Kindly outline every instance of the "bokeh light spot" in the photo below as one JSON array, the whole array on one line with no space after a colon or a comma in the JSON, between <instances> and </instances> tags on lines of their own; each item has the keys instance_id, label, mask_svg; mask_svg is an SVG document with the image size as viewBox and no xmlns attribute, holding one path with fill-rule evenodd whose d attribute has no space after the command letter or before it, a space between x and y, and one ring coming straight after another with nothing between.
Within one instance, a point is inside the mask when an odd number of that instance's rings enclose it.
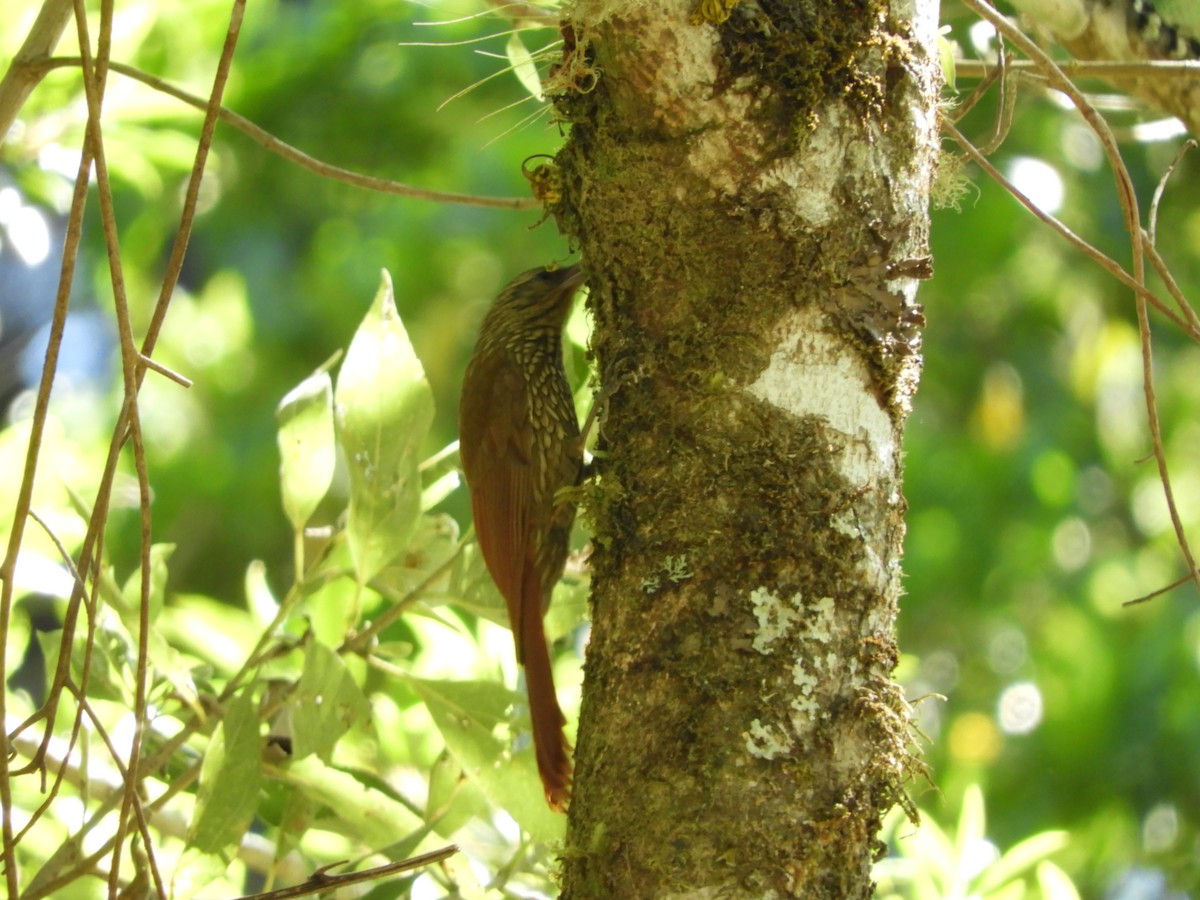
<instances>
[{"instance_id":1,"label":"bokeh light spot","mask_svg":"<svg viewBox=\"0 0 1200 900\"><path fill-rule=\"evenodd\" d=\"M999 754L1002 747L1002 738L993 720L982 713L967 713L956 719L950 729L948 745L951 755L959 762L974 765L985 766L994 761Z\"/></svg>"},{"instance_id":2,"label":"bokeh light spot","mask_svg":"<svg viewBox=\"0 0 1200 900\"><path fill-rule=\"evenodd\" d=\"M1059 174L1053 167L1041 160L1029 157L1017 157L1008 165L1008 176L1018 189L1024 194L1042 211L1053 214L1061 208L1065 193L1064 184Z\"/></svg>"},{"instance_id":3,"label":"bokeh light spot","mask_svg":"<svg viewBox=\"0 0 1200 900\"><path fill-rule=\"evenodd\" d=\"M1041 723L1043 715L1043 704L1041 692L1036 684L1027 681L1012 684L1003 691L998 702L997 719L1002 730L1009 734L1026 734L1031 732Z\"/></svg>"}]
</instances>

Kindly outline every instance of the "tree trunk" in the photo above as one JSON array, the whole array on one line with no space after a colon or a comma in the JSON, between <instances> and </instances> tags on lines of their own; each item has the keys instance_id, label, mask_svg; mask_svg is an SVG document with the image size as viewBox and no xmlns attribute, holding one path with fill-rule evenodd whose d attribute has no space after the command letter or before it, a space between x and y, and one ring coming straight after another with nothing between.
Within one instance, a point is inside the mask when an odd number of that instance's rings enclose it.
<instances>
[{"instance_id":1,"label":"tree trunk","mask_svg":"<svg viewBox=\"0 0 1200 900\"><path fill-rule=\"evenodd\" d=\"M936 153L936 3L857 0L704 0L696 10L683 0L581 0L568 10L557 105L574 126L558 161L563 184L558 223L578 240L590 277L595 349L608 377L623 372L600 433L597 476L584 501L594 528L593 615L564 868L565 898L868 897L881 817L901 796L910 767L908 707L892 677L905 505L901 488L901 433L921 363L917 278L927 275L927 199Z\"/></svg>"}]
</instances>

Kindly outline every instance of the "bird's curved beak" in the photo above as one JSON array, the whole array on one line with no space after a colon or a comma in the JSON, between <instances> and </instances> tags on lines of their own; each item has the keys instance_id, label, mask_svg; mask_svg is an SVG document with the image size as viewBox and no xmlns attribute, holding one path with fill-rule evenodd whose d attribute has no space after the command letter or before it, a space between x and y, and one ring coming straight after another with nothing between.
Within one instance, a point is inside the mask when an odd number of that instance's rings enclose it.
<instances>
[{"instance_id":1,"label":"bird's curved beak","mask_svg":"<svg viewBox=\"0 0 1200 900\"><path fill-rule=\"evenodd\" d=\"M559 288L564 291L577 289L586 280L587 274L584 270L581 263L576 263L556 271L561 277L559 284Z\"/></svg>"}]
</instances>

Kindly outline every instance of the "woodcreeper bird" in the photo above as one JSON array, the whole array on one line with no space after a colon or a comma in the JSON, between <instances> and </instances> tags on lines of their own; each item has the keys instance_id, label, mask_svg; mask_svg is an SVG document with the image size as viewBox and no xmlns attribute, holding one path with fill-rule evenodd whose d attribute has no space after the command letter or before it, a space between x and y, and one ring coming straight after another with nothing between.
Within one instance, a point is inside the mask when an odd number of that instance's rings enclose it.
<instances>
[{"instance_id":1,"label":"woodcreeper bird","mask_svg":"<svg viewBox=\"0 0 1200 900\"><path fill-rule=\"evenodd\" d=\"M487 314L464 377L459 414L460 460L470 491L477 539L484 561L507 605L518 661L525 669L536 759L547 802L552 809L563 812L569 800L571 767L561 712L554 687L543 621L553 588L564 570L576 505L555 495L563 488L577 485L583 472L582 440L562 357L562 331L574 293L585 278L578 264L555 270L536 268L517 276L496 299Z\"/></svg>"}]
</instances>

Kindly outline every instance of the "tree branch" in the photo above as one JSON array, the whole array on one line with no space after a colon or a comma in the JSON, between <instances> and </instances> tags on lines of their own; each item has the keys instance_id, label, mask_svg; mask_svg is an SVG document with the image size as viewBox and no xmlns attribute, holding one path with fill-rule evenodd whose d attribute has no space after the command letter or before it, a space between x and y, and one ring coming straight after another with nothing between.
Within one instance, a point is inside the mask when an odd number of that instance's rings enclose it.
<instances>
[{"instance_id":1,"label":"tree branch","mask_svg":"<svg viewBox=\"0 0 1200 900\"><path fill-rule=\"evenodd\" d=\"M277 138L249 120L221 106L217 114L220 120L240 131L269 151L320 176L377 192L441 203L500 209L519 210L537 208L539 201L531 197L491 197L426 189L379 177L355 172L317 159ZM112 71L133 79L199 109L207 108L207 101L189 93L157 77L125 64L114 62L109 64ZM81 64L77 57L55 57L40 64L46 68L74 67Z\"/></svg>"}]
</instances>

